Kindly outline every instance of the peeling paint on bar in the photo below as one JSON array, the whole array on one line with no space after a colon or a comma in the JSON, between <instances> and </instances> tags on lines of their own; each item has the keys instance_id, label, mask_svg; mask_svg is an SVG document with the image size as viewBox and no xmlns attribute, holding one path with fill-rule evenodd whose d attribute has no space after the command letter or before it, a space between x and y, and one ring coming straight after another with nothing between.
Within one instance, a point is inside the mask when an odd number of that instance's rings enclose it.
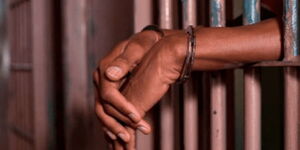
<instances>
[{"instance_id":1,"label":"peeling paint on bar","mask_svg":"<svg viewBox=\"0 0 300 150\"><path fill-rule=\"evenodd\" d=\"M284 42L285 54L285 59L288 60L293 58L293 56L298 56L299 54L299 32L298 28L299 24L298 12L299 4L298 0L285 0L284 3L284 23L285 23L284 27L285 33L284 31L285 44Z\"/></svg>"},{"instance_id":2,"label":"peeling paint on bar","mask_svg":"<svg viewBox=\"0 0 300 150\"><path fill-rule=\"evenodd\" d=\"M225 26L225 0L210 0L210 26L215 27L220 27Z\"/></svg>"},{"instance_id":3,"label":"peeling paint on bar","mask_svg":"<svg viewBox=\"0 0 300 150\"><path fill-rule=\"evenodd\" d=\"M260 0L244 0L244 24L251 24L256 23L260 21Z\"/></svg>"}]
</instances>

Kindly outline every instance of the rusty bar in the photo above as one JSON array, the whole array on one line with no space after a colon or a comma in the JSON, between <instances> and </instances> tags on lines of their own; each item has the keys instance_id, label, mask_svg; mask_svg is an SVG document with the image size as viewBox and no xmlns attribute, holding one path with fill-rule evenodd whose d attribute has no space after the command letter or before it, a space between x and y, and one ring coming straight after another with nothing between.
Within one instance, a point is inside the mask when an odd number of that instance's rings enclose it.
<instances>
[{"instance_id":1,"label":"rusty bar","mask_svg":"<svg viewBox=\"0 0 300 150\"><path fill-rule=\"evenodd\" d=\"M245 112L244 116L245 122L245 126L244 130L245 134L244 140L245 139L244 149L247 150L260 150L261 148L261 93L260 76L260 72L259 68L255 68L247 67L244 71L244 88ZM245 26L246 25L257 23L260 19L260 0L244 0L244 16L243 20Z\"/></svg>"},{"instance_id":2,"label":"rusty bar","mask_svg":"<svg viewBox=\"0 0 300 150\"><path fill-rule=\"evenodd\" d=\"M7 22L6 23L7 12L7 8L6 6L7 4L5 0L0 0L0 98L1 96L0 103L0 147L3 149L8 149L8 130L7 123L8 119L7 115L8 105L8 94L7 96L8 90L8 81L10 73L10 54L8 44L9 46L7 32L7 26L6 28Z\"/></svg>"},{"instance_id":3,"label":"rusty bar","mask_svg":"<svg viewBox=\"0 0 300 150\"><path fill-rule=\"evenodd\" d=\"M183 93L184 95L184 109L183 107L184 113L184 148L187 150L198 150L198 101L195 78L192 78L186 82L184 85ZM197 5L196 0L183 0L182 3L183 23L183 27L186 28L190 25L196 26L197 24L196 14L197 12Z\"/></svg>"},{"instance_id":4,"label":"rusty bar","mask_svg":"<svg viewBox=\"0 0 300 150\"><path fill-rule=\"evenodd\" d=\"M136 33L141 31L146 25L153 24L152 19L152 0L145 0L143 1L139 0L135 0L134 3L134 32ZM136 145L137 149L150 150L154 150L154 136L152 132L151 135L145 135L140 132L137 132ZM147 114L146 119L147 117L147 122L153 125L153 121L152 117L153 113L151 111Z\"/></svg>"},{"instance_id":5,"label":"rusty bar","mask_svg":"<svg viewBox=\"0 0 300 150\"><path fill-rule=\"evenodd\" d=\"M225 150L227 146L226 141L226 86L224 81L224 77L222 73L223 72L215 72L211 73L211 82L210 80L211 88L211 141L211 149L214 150ZM225 0L210 0L210 26L213 27L224 27L225 25Z\"/></svg>"},{"instance_id":6,"label":"rusty bar","mask_svg":"<svg viewBox=\"0 0 300 150\"><path fill-rule=\"evenodd\" d=\"M90 133L91 110L90 102L87 101L88 89L88 76L91 73L88 73L87 54L87 20L86 16L87 4L85 0L65 0L62 7L63 12L64 36L63 46L64 66L64 79L68 79L64 81L65 90L64 88L65 102L65 118L67 118L64 123L65 127L65 150L71 150L88 149L90 140L86 140L90 137Z\"/></svg>"},{"instance_id":7,"label":"rusty bar","mask_svg":"<svg viewBox=\"0 0 300 150\"><path fill-rule=\"evenodd\" d=\"M161 132L160 133L160 148L163 150L174 150L175 146L174 147L175 143L174 141L175 137L174 130L175 132L175 114L174 116L175 110L175 103L173 98L175 93L173 91L177 89L173 86L172 85L169 91L164 97L161 103L160 108L161 106L160 119L160 124L161 122L160 128ZM159 9L160 13L159 18L160 27L164 29L172 29L174 26L173 21L174 23L173 16L174 10L173 6L175 1L173 0L160 0L159 3Z\"/></svg>"},{"instance_id":8,"label":"rusty bar","mask_svg":"<svg viewBox=\"0 0 300 150\"><path fill-rule=\"evenodd\" d=\"M285 150L299 150L299 130L298 126L299 120L298 116L299 108L299 79L296 77L299 72L296 67L284 67L285 95ZM299 62L299 32L298 28L299 24L298 16L299 0L285 0L284 3L284 60L295 61Z\"/></svg>"}]
</instances>

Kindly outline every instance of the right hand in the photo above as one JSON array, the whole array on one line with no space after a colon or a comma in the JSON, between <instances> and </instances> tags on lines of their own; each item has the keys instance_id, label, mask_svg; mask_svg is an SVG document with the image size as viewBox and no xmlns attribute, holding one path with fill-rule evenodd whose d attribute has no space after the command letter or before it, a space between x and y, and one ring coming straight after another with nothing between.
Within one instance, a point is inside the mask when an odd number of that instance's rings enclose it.
<instances>
[{"instance_id":1,"label":"right hand","mask_svg":"<svg viewBox=\"0 0 300 150\"><path fill-rule=\"evenodd\" d=\"M140 111L136 109L134 105L129 102L120 92L119 89L123 81L126 80L126 76L140 61L143 57L154 44L160 40L160 35L154 31L146 31L135 34L128 40L124 41L119 44L106 56L99 62L97 70L93 74L94 78L95 88L95 110L97 115L104 126L104 130L106 133L112 140L121 139L126 142L130 142L130 135L128 131L119 121L123 122L130 127L134 129L140 129L143 133L147 134L151 132L151 128L149 124L144 121L141 116L143 116Z\"/></svg>"}]
</instances>

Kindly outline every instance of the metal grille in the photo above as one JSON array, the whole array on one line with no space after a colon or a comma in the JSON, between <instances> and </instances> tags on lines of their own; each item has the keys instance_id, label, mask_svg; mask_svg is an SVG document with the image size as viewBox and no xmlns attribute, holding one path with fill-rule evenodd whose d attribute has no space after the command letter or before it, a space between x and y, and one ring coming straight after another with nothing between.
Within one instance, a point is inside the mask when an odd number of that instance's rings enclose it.
<instances>
[{"instance_id":1,"label":"metal grille","mask_svg":"<svg viewBox=\"0 0 300 150\"><path fill-rule=\"evenodd\" d=\"M93 112L92 87L90 75L95 66L95 61L104 56L110 46L123 39L132 31L131 25L134 24L134 32L138 32L145 26L149 24L159 24L161 28L172 29L184 28L188 25L209 25L213 27L224 27L230 14L226 16L226 12L231 12L231 7L227 7L231 0L154 0L138 0L130 1L130 4L118 5L120 1L116 0L104 1L111 7L102 6L104 2L97 0L64 0L63 2L46 0L10 0L8 6L9 19L8 25L11 59L9 84L7 101L1 101L0 105L7 102L7 114L2 112L0 117L4 116L8 124L1 124L1 129L8 127L8 141L5 146L12 150L51 149L102 149L104 144L101 137L99 124ZM283 85L277 84L282 89L284 109L283 118L282 141L285 150L299 150L300 115L299 106L300 95L299 52L299 23L298 0L284 0L284 59L277 61L261 62L239 70L244 76L239 80L245 84L234 83L238 74L232 70L224 71L194 73L192 79L182 87L173 86L163 99L159 106L159 114L151 114L148 118L155 127L154 133L149 136L138 134L137 143L138 149L145 150L196 150L200 149L209 150L230 150L235 149L256 150L264 149L263 143L266 125L261 125L265 122L262 118L272 114L264 115L264 108L268 107L263 95L270 87L264 85L265 76L272 76L272 74L264 75L263 70L268 67L279 67L281 75L278 80L284 80ZM260 0L244 0L244 25L260 22ZM243 101L239 101L239 106L244 105L244 110L238 110L243 114L235 114L234 109L237 102L233 100L233 91L243 93ZM237 139L235 125L242 125L243 139ZM58 55L51 51L53 47L62 49L63 55L59 55L59 58L52 59ZM129 14L118 16L113 9L128 13ZM237 124L237 115L241 115L244 123ZM63 85L60 92L52 90L59 85ZM63 70L54 69L56 65L64 65ZM64 102L54 105L57 97ZM48 4L57 5L58 12ZM54 84L56 78L64 83ZM232 90L236 84L243 88ZM57 119L52 113L57 113L61 116ZM56 28L60 29L59 33L53 32ZM129 19L123 16L135 15ZM234 145L242 145L243 147L234 147ZM53 64L50 60L59 61ZM1 146L3 138L0 134ZM104 9L108 14L102 14ZM124 25L130 21L130 25ZM54 39L60 37L58 41Z\"/></svg>"}]
</instances>

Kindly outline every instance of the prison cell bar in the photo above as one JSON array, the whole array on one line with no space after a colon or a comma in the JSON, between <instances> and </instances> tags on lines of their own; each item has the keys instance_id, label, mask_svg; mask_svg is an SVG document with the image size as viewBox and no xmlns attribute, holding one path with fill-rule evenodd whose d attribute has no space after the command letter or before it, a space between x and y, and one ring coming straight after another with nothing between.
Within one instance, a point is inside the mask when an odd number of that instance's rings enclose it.
<instances>
[{"instance_id":1,"label":"prison cell bar","mask_svg":"<svg viewBox=\"0 0 300 150\"><path fill-rule=\"evenodd\" d=\"M6 7L7 5L5 0L0 0L0 98L1 96L0 103L0 144L3 150L4 149L8 149L8 138L7 140L8 134L8 128L6 124L7 122L7 100L8 94L7 96L8 90L8 81L10 70L10 60L8 42L7 30L6 26L7 22L6 21L7 9Z\"/></svg>"},{"instance_id":2,"label":"prison cell bar","mask_svg":"<svg viewBox=\"0 0 300 150\"><path fill-rule=\"evenodd\" d=\"M142 0L144 1L139 0L135 0L134 3L134 32L137 33L141 31L146 25L153 24L152 19L152 0ZM140 132L137 132L136 137L137 135L136 141L136 145L137 149L150 150L156 149L154 147L153 133L152 133L149 135L145 135ZM150 111L146 117L148 123L152 124L153 122L152 118L151 118L153 114L152 115Z\"/></svg>"},{"instance_id":3,"label":"prison cell bar","mask_svg":"<svg viewBox=\"0 0 300 150\"><path fill-rule=\"evenodd\" d=\"M64 30L63 35L63 56L64 71L64 79L69 79L64 81L64 88L65 86L64 95L65 95L64 100L65 118L69 118L64 122L65 130L65 149L69 150L70 149L76 150L77 149L84 149L89 147L89 141L81 140L86 138L90 135L89 130L89 123L91 114L89 114L91 109L89 103L86 99L88 94L88 80L87 49L87 20L86 16L87 4L85 0L66 0L62 6L63 14L63 25ZM77 125L80 121L80 127Z\"/></svg>"},{"instance_id":4,"label":"prison cell bar","mask_svg":"<svg viewBox=\"0 0 300 150\"><path fill-rule=\"evenodd\" d=\"M244 91L245 109L244 118L245 122L244 129L245 135L244 139L245 139L244 149L247 150L260 150L261 148L261 135L260 137L261 131L261 93L260 76L260 72L259 68L250 68L252 67L244 69ZM243 19L244 25L247 25L256 23L261 20L260 19L260 0L244 0L244 12Z\"/></svg>"},{"instance_id":5,"label":"prison cell bar","mask_svg":"<svg viewBox=\"0 0 300 150\"><path fill-rule=\"evenodd\" d=\"M160 149L165 150L174 150L175 146L174 147L175 143L173 138L175 137L174 130L175 132L175 125L174 127L175 120L175 116L174 114L175 110L174 99L172 99L172 94L176 94L174 93L175 87L173 86L172 85L169 91L164 97L161 103L160 107L160 131ZM173 18L174 13L173 6L175 1L173 0L160 0L159 3L159 13L160 11L159 18L159 24L161 28L166 29L172 29L174 26L174 16Z\"/></svg>"},{"instance_id":6,"label":"prison cell bar","mask_svg":"<svg viewBox=\"0 0 300 150\"><path fill-rule=\"evenodd\" d=\"M187 150L198 150L198 106L197 91L195 85L197 84L195 78L192 78L186 82L184 85L184 100L184 113L183 117L184 123L184 149ZM190 25L196 26L197 25L196 14L197 10L196 12L197 5L196 0L185 0L180 2L182 2L183 23L183 27L186 28Z\"/></svg>"},{"instance_id":7,"label":"prison cell bar","mask_svg":"<svg viewBox=\"0 0 300 150\"><path fill-rule=\"evenodd\" d=\"M299 121L298 115L299 111L299 85L298 72L299 74L298 68L294 67L284 67L285 95L285 145L285 150L299 150L298 140L299 142L299 129L298 125ZM284 61L295 61L299 62L299 34L298 27L299 23L298 12L299 5L298 0L285 0L284 3Z\"/></svg>"},{"instance_id":8,"label":"prison cell bar","mask_svg":"<svg viewBox=\"0 0 300 150\"><path fill-rule=\"evenodd\" d=\"M214 150L225 150L227 146L226 145L226 86L224 81L224 77L222 73L223 72L213 72L211 75L211 113L210 111L211 119L211 149ZM213 27L224 27L225 25L225 0L210 0L210 26Z\"/></svg>"}]
</instances>

